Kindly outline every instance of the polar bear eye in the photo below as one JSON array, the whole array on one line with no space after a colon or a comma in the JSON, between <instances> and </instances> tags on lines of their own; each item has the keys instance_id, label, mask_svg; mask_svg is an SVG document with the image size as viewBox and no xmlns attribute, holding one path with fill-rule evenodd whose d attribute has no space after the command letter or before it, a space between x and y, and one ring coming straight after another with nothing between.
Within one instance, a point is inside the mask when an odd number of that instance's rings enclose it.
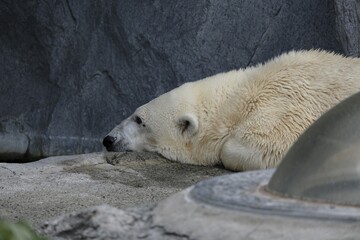
<instances>
[{"instance_id":1,"label":"polar bear eye","mask_svg":"<svg viewBox=\"0 0 360 240\"><path fill-rule=\"evenodd\" d=\"M142 124L142 119L138 116L134 116L134 120L137 124L141 125L139 124Z\"/></svg>"}]
</instances>

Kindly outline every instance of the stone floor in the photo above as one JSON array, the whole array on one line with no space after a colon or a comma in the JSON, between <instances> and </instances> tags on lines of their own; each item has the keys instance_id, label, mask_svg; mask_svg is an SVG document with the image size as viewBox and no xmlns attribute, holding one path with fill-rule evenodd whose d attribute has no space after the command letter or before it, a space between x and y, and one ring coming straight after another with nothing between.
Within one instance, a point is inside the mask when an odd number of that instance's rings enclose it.
<instances>
[{"instance_id":1,"label":"stone floor","mask_svg":"<svg viewBox=\"0 0 360 240\"><path fill-rule=\"evenodd\" d=\"M53 157L40 160L36 162L22 164L8 163L0 163L0 219L14 220L25 219L31 222L35 227L47 219L84 208L105 204L122 209L142 205L151 205L201 180L215 176L230 173L222 168L186 165L169 161L155 154L147 153L94 153L82 155Z\"/></svg>"},{"instance_id":2,"label":"stone floor","mask_svg":"<svg viewBox=\"0 0 360 240\"><path fill-rule=\"evenodd\" d=\"M349 239L358 239L360 235L360 210L356 207L337 206L315 202L308 202L274 196L261 190L266 185L273 173L273 170L262 170L221 176L203 181L151 206L128 209L123 210L104 205L82 210L67 214L47 222L40 227L40 232L58 240L89 239L132 239L163 240L215 240L219 239L236 240L240 239L249 240L285 240L289 239L300 240L304 239L311 240L324 239L328 240Z\"/></svg>"}]
</instances>

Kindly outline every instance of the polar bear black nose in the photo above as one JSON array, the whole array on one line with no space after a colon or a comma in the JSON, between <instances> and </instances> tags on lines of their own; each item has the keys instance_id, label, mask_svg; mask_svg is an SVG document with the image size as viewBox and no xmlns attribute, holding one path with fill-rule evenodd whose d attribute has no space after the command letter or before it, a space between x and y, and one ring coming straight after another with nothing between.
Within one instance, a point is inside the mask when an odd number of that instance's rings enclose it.
<instances>
[{"instance_id":1,"label":"polar bear black nose","mask_svg":"<svg viewBox=\"0 0 360 240\"><path fill-rule=\"evenodd\" d=\"M103 140L103 144L106 148L110 148L116 140L116 137L108 136L106 136Z\"/></svg>"}]
</instances>

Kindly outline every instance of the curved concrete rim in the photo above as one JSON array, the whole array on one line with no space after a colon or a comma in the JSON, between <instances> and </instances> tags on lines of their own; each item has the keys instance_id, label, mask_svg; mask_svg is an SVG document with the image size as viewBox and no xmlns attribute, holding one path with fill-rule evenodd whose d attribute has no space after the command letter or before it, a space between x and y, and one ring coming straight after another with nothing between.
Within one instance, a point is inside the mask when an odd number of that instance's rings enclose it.
<instances>
[{"instance_id":1,"label":"curved concrete rim","mask_svg":"<svg viewBox=\"0 0 360 240\"><path fill-rule=\"evenodd\" d=\"M272 201L269 194L265 194L258 189L266 185L275 170L265 170L227 175L222 177L218 177L203 181L194 186L172 196L158 204L153 210L152 225L159 226L167 232L181 236L186 236L190 239L206 240L219 239L235 240L240 239L266 239L273 240L302 239L313 240L324 239L328 240L349 239L357 239L360 234L360 212L358 208L306 202L301 203L297 200L288 200L276 198Z\"/></svg>"},{"instance_id":2,"label":"curved concrete rim","mask_svg":"<svg viewBox=\"0 0 360 240\"><path fill-rule=\"evenodd\" d=\"M189 193L189 197L196 201L220 207L234 210L245 211L262 214L319 219L329 220L350 221L360 221L360 208L358 207L340 205L321 202L316 202L283 197L272 194L266 189L274 170L267 170L263 171L256 171L234 174L218 177L203 181L195 185Z\"/></svg>"}]
</instances>

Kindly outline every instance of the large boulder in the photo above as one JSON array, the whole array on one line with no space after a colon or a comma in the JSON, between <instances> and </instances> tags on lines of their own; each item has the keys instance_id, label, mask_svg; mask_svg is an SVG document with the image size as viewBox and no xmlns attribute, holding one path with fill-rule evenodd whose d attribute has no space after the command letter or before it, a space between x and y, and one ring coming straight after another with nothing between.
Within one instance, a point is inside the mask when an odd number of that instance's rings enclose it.
<instances>
[{"instance_id":1,"label":"large boulder","mask_svg":"<svg viewBox=\"0 0 360 240\"><path fill-rule=\"evenodd\" d=\"M185 82L195 80L224 71L256 64L290 49L301 49L320 48L343 53L342 46L336 37L335 8L333 1L293 0L258 1L240 1L236 0L222 1L191 0L177 1L154 0L148 1L116 0L78 1L17 1L5 0L0 2L0 21L1 25L0 44L0 142L5 144L0 147L0 159L8 161L39 158L52 155L81 153L101 150L101 137L138 106L163 93Z\"/></svg>"}]
</instances>

